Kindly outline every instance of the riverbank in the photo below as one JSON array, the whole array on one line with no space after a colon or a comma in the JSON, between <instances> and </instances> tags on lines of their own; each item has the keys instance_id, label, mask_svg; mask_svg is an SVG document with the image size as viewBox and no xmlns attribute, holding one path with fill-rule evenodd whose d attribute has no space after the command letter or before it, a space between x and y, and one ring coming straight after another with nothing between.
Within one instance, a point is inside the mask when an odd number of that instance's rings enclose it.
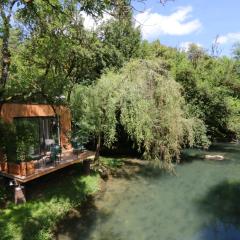
<instances>
[{"instance_id":1,"label":"riverbank","mask_svg":"<svg viewBox=\"0 0 240 240\"><path fill-rule=\"evenodd\" d=\"M38 181L33 182L27 186L26 186L29 193L29 198L26 204L19 205L9 204L7 208L3 210L0 210L0 236L1 240L44 240L53 239L56 226L59 221L72 209L76 208L87 201L88 197L94 194L100 190L100 178L98 174L93 173L89 176L83 176L81 166L76 165L58 173L50 175Z\"/></svg>"}]
</instances>

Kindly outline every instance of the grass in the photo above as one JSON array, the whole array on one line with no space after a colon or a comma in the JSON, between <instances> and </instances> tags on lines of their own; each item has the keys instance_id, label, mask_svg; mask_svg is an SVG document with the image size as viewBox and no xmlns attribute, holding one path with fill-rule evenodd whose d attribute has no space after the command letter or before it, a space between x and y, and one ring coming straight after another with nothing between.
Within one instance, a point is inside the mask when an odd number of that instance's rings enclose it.
<instances>
[{"instance_id":1,"label":"grass","mask_svg":"<svg viewBox=\"0 0 240 240\"><path fill-rule=\"evenodd\" d=\"M11 204L5 209L0 211L0 239L3 240L42 240L53 239L53 233L57 223L72 209L78 206L86 200L88 196L98 191L99 189L99 177L96 173L89 176L82 176L80 166L74 166L74 168L68 169L59 173L53 174L40 182L34 183L27 187L34 190L31 198L27 203L20 205ZM65 174L69 171L72 174Z\"/></svg>"}]
</instances>

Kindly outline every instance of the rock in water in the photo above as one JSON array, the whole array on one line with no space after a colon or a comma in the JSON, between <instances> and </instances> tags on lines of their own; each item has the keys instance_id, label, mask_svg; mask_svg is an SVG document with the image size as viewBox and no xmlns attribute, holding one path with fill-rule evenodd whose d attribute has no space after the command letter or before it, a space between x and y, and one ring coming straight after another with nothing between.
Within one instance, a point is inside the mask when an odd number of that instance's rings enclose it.
<instances>
[{"instance_id":1,"label":"rock in water","mask_svg":"<svg viewBox=\"0 0 240 240\"><path fill-rule=\"evenodd\" d=\"M205 155L205 159L210 160L215 160L219 161L224 160L224 156L220 155Z\"/></svg>"}]
</instances>

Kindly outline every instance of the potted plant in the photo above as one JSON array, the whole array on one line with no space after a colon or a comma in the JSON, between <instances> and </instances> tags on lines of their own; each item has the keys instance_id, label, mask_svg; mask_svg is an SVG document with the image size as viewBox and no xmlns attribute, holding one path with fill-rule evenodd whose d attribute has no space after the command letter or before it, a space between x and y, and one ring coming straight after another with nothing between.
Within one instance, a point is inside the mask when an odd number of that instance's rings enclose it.
<instances>
[{"instance_id":1,"label":"potted plant","mask_svg":"<svg viewBox=\"0 0 240 240\"><path fill-rule=\"evenodd\" d=\"M23 176L27 176L26 164L25 159L26 161L26 147L24 141L18 141L17 144L17 160L19 161L20 169L20 174Z\"/></svg>"},{"instance_id":2,"label":"potted plant","mask_svg":"<svg viewBox=\"0 0 240 240\"><path fill-rule=\"evenodd\" d=\"M21 175L21 171L20 166L18 163L8 162L8 173L10 174L17 175Z\"/></svg>"},{"instance_id":3,"label":"potted plant","mask_svg":"<svg viewBox=\"0 0 240 240\"><path fill-rule=\"evenodd\" d=\"M38 137L36 134L36 126L31 121L27 120L18 120L20 121L16 122L17 134L16 140L17 146L17 158L19 162L21 174L24 176L30 175L34 173L35 172L35 168L34 161L32 161L29 155L33 152L35 147L38 142Z\"/></svg>"},{"instance_id":4,"label":"potted plant","mask_svg":"<svg viewBox=\"0 0 240 240\"><path fill-rule=\"evenodd\" d=\"M17 138L17 159L19 167L20 175L25 176L27 176L32 174L36 171L35 170L34 162L30 160L29 155L29 151L31 142L26 139L22 139L22 135L20 138Z\"/></svg>"},{"instance_id":5,"label":"potted plant","mask_svg":"<svg viewBox=\"0 0 240 240\"><path fill-rule=\"evenodd\" d=\"M0 119L0 168L1 171L7 171L11 174L25 176L35 173L34 162L29 159L29 152L31 147L36 145L38 141L37 139L36 128L32 122L27 120L16 120L13 124L5 123Z\"/></svg>"},{"instance_id":6,"label":"potted plant","mask_svg":"<svg viewBox=\"0 0 240 240\"><path fill-rule=\"evenodd\" d=\"M8 165L8 172L11 174L17 175L26 176L33 174L35 171L35 169L34 162L29 159L28 155L28 151L29 147L28 143L27 143L23 141L19 141L19 139L18 138L17 145L17 152L16 150L17 155L16 160L15 162L9 162Z\"/></svg>"},{"instance_id":7,"label":"potted plant","mask_svg":"<svg viewBox=\"0 0 240 240\"><path fill-rule=\"evenodd\" d=\"M34 161L30 160L26 162L26 173L27 175L31 175L35 173L35 166Z\"/></svg>"}]
</instances>

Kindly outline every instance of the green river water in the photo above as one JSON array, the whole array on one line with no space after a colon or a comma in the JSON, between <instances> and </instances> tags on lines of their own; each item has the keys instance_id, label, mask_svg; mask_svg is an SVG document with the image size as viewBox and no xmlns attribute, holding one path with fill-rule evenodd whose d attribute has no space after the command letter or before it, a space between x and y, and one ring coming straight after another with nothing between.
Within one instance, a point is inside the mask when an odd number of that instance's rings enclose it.
<instances>
[{"instance_id":1,"label":"green river water","mask_svg":"<svg viewBox=\"0 0 240 240\"><path fill-rule=\"evenodd\" d=\"M100 198L95 199L90 208L81 216L67 219L64 223L64 227L60 228L57 237L60 240L76 239L93 240L240 240L240 145L236 144L217 144L210 154L220 154L225 157L225 161L209 161L198 159L198 155L205 154L197 150L188 150L188 155L194 156L191 161L186 162L176 167L177 176L162 174L159 170L154 171L146 170L131 178L120 178L114 179L107 184L107 188L105 194Z\"/></svg>"}]
</instances>

